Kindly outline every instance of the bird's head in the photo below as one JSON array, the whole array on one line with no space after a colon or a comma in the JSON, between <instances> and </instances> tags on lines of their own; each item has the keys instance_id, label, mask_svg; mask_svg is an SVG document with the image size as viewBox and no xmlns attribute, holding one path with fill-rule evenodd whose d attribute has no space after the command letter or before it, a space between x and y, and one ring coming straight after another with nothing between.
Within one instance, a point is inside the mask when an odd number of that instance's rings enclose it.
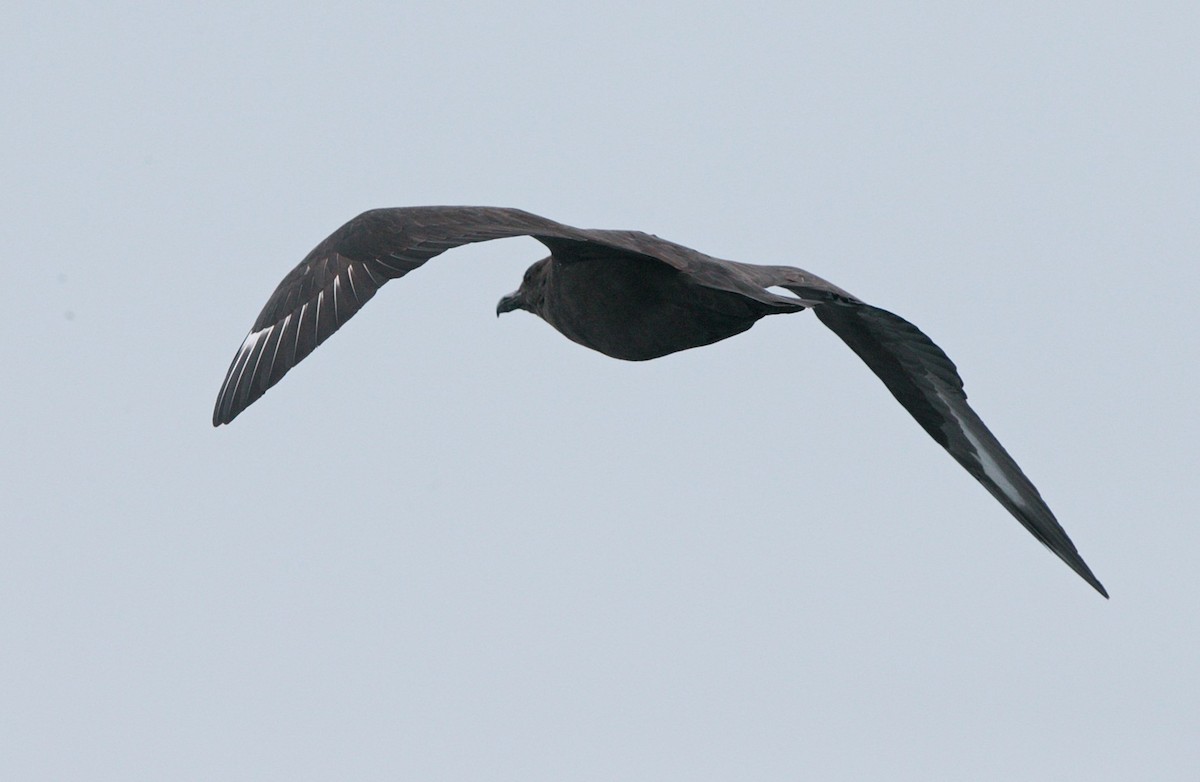
<instances>
[{"instance_id":1,"label":"bird's head","mask_svg":"<svg viewBox=\"0 0 1200 782\"><path fill-rule=\"evenodd\" d=\"M539 315L544 295L546 280L550 268L551 258L546 258L534 264L527 269L520 287L515 291L501 298L497 305L496 311L497 315L519 309Z\"/></svg>"}]
</instances>

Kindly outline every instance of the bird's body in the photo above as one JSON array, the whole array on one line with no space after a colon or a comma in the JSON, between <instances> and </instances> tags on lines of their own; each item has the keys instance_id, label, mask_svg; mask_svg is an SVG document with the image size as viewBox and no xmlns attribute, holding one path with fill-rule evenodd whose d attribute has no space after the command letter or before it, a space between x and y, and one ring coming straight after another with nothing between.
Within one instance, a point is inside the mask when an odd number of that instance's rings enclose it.
<instances>
[{"instance_id":1,"label":"bird's body","mask_svg":"<svg viewBox=\"0 0 1200 782\"><path fill-rule=\"evenodd\" d=\"M798 311L803 308L792 303L768 304L737 294L696 284L688 276L661 263L631 254L607 258L568 259L546 258L534 267L535 278L544 288L540 295L531 298L529 309L574 342L614 358L636 361L653 359L685 349L707 345L745 331L766 314Z\"/></svg>"},{"instance_id":2,"label":"bird's body","mask_svg":"<svg viewBox=\"0 0 1200 782\"><path fill-rule=\"evenodd\" d=\"M572 341L615 358L640 362L741 334L766 315L792 313L809 308L867 364L918 423L1031 532L1099 592L1107 595L1030 481L970 407L956 369L948 357L916 327L896 315L867 304L821 278L795 267L754 265L722 260L642 232L579 229L515 209L480 207L415 207L366 211L340 228L315 248L276 288L229 368L214 410L213 425L227 424L349 318L388 280L401 277L440 253L463 244L513 236L533 236L552 252L527 270L520 288L499 302L497 314L521 308L539 316Z\"/></svg>"}]
</instances>

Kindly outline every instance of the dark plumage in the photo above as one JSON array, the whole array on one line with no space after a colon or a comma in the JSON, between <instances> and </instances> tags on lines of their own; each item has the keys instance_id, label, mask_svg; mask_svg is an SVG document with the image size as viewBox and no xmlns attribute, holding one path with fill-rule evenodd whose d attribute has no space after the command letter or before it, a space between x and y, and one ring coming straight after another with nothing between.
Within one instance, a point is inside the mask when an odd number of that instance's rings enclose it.
<instances>
[{"instance_id":1,"label":"dark plumage","mask_svg":"<svg viewBox=\"0 0 1200 782\"><path fill-rule=\"evenodd\" d=\"M916 327L892 313L871 306L818 277L795 267L752 265L718 259L642 232L578 229L516 209L479 207L417 207L370 210L349 221L317 246L276 288L233 360L219 394L213 416L214 426L230 422L346 321L389 280L400 278L440 253L464 244L514 236L531 236L546 246L552 255L530 266L519 289L499 301L497 314L521 308L538 315L571 340L617 359L646 360L719 341L744 331L765 315L797 312L809 308L865 362L924 429L1037 538L1099 592L1107 595L1031 482L969 406L961 379L949 358ZM775 295L770 287L787 289L795 296Z\"/></svg>"}]
</instances>

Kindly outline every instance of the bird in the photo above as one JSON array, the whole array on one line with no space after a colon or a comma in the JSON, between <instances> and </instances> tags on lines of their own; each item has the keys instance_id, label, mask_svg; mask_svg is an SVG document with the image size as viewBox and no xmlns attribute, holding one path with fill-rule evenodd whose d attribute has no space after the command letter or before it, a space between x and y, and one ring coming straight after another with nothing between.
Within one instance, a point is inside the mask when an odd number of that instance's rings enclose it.
<instances>
[{"instance_id":1,"label":"bird","mask_svg":"<svg viewBox=\"0 0 1200 782\"><path fill-rule=\"evenodd\" d=\"M810 272L791 266L750 264L720 259L641 231L581 229L512 207L415 206L368 210L348 221L316 246L276 287L232 360L216 400L212 425L228 424L347 321L389 281L401 278L441 253L466 244L519 236L533 237L551 253L528 268L518 289L498 300L497 315L521 309L538 316L570 340L616 359L643 361L718 342L748 330L762 317L810 310L868 366L917 423L1035 537L1106 599L1107 593L1030 480L970 406L955 364L926 334L900 316L871 305Z\"/></svg>"}]
</instances>

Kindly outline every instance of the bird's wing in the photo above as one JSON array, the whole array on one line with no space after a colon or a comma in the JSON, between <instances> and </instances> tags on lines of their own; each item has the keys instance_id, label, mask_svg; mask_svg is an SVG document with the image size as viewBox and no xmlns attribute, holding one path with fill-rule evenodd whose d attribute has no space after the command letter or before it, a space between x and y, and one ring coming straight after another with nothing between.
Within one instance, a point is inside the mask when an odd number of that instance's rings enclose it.
<instances>
[{"instance_id":1,"label":"bird's wing","mask_svg":"<svg viewBox=\"0 0 1200 782\"><path fill-rule=\"evenodd\" d=\"M962 380L950 358L917 327L893 313L866 304L845 291L805 271L791 267L733 264L745 278L762 287L775 286L785 287L807 304L825 325L843 340L867 365L915 420L1003 505L1033 535L1104 596L1108 596L1030 480L969 405Z\"/></svg>"},{"instance_id":2,"label":"bird's wing","mask_svg":"<svg viewBox=\"0 0 1200 782\"><path fill-rule=\"evenodd\" d=\"M481 207L414 207L370 210L347 222L310 252L276 287L233 359L219 393L213 415L213 426L229 423L349 319L389 280L399 278L446 250L469 243L525 235L587 240L587 233L517 209Z\"/></svg>"},{"instance_id":3,"label":"bird's wing","mask_svg":"<svg viewBox=\"0 0 1200 782\"><path fill-rule=\"evenodd\" d=\"M955 366L945 353L914 325L896 315L853 299L830 295L828 302L811 306L816 315L862 359L923 428L1039 540L1101 594L1107 594L1032 483L967 402L967 396ZM802 286L795 291L801 297L816 298L819 292Z\"/></svg>"}]
</instances>

